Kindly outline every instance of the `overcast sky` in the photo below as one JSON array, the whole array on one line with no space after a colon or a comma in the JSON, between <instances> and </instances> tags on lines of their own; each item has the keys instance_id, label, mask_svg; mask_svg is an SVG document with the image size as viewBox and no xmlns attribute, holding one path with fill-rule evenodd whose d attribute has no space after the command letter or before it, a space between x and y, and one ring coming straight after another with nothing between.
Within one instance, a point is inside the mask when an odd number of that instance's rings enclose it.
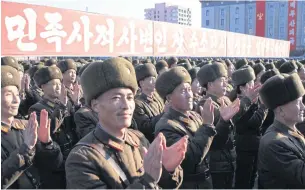
<instances>
[{"instance_id":1,"label":"overcast sky","mask_svg":"<svg viewBox=\"0 0 305 190\"><path fill-rule=\"evenodd\" d=\"M50 6L59 8L63 8L84 11L86 11L86 6L89 12L92 12L104 14L116 16L120 16L132 18L144 19L144 8L153 8L155 3L160 3L165 2L183 6L187 8L192 8L192 19L194 22L194 26L201 27L201 6L199 0L4 0L7 1L25 3L40 5Z\"/></svg>"}]
</instances>

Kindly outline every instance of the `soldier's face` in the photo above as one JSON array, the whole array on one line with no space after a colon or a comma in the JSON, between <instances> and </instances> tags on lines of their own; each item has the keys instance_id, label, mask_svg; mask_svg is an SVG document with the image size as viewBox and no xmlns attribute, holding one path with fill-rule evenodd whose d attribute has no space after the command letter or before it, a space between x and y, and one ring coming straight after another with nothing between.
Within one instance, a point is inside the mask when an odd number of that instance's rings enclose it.
<instances>
[{"instance_id":1,"label":"soldier's face","mask_svg":"<svg viewBox=\"0 0 305 190\"><path fill-rule=\"evenodd\" d=\"M224 96L226 93L227 83L227 79L225 77L221 77L219 78L214 81L210 83L209 90L214 93L212 94L219 96L217 97Z\"/></svg>"},{"instance_id":2,"label":"soldier's face","mask_svg":"<svg viewBox=\"0 0 305 190\"><path fill-rule=\"evenodd\" d=\"M188 83L183 83L178 86L177 86L173 92L169 97L171 106L176 110L182 112L191 111L193 108L193 93L191 87L192 86Z\"/></svg>"},{"instance_id":3,"label":"soldier's face","mask_svg":"<svg viewBox=\"0 0 305 190\"><path fill-rule=\"evenodd\" d=\"M279 108L277 108L276 112L281 112L283 113L278 113L278 115L283 117L283 118L286 122L294 125L295 124L301 122L303 122L304 118L304 110L305 108L303 103L302 102L302 97L301 97L297 99L284 105Z\"/></svg>"},{"instance_id":4,"label":"soldier's face","mask_svg":"<svg viewBox=\"0 0 305 190\"><path fill-rule=\"evenodd\" d=\"M156 79L155 77L148 77L144 79L145 80L140 81L140 85L143 93L147 94L147 95L154 92L155 91L155 87Z\"/></svg>"},{"instance_id":5,"label":"soldier's face","mask_svg":"<svg viewBox=\"0 0 305 190\"><path fill-rule=\"evenodd\" d=\"M95 100L92 100L91 105L94 111L98 113L100 123L109 130L117 131L130 126L131 124L133 114L135 107L134 97L134 93L128 88L116 88L108 91L104 93Z\"/></svg>"},{"instance_id":6,"label":"soldier's face","mask_svg":"<svg viewBox=\"0 0 305 190\"><path fill-rule=\"evenodd\" d=\"M63 80L66 82L70 83L74 83L76 80L76 71L72 69L67 70L64 74L63 72Z\"/></svg>"},{"instance_id":7,"label":"soldier's face","mask_svg":"<svg viewBox=\"0 0 305 190\"><path fill-rule=\"evenodd\" d=\"M197 78L196 77L192 83L192 86L191 86L193 94L194 94L198 95L202 93L203 90Z\"/></svg>"},{"instance_id":8,"label":"soldier's face","mask_svg":"<svg viewBox=\"0 0 305 190\"><path fill-rule=\"evenodd\" d=\"M60 80L58 79L54 79L45 84L41 87L44 93L44 95L45 95L53 99L55 99L59 97L61 93L62 84Z\"/></svg>"},{"instance_id":9,"label":"soldier's face","mask_svg":"<svg viewBox=\"0 0 305 190\"><path fill-rule=\"evenodd\" d=\"M19 91L17 87L15 86L8 86L1 88L1 116L6 118L9 117L15 116L18 114L18 110L20 102Z\"/></svg>"}]
</instances>

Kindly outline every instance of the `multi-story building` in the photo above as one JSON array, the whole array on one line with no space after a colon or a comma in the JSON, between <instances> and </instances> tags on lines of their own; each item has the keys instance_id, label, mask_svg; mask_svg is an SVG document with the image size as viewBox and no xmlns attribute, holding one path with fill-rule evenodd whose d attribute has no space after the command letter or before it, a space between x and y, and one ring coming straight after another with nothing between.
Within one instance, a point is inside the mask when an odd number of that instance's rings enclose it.
<instances>
[{"instance_id":1,"label":"multi-story building","mask_svg":"<svg viewBox=\"0 0 305 190\"><path fill-rule=\"evenodd\" d=\"M160 4L155 4L155 7L153 8L146 9L144 10L145 14L145 19L155 21L160 21L185 25L191 26L192 24L192 13L190 8L185 8L177 5L173 5L165 3L158 3Z\"/></svg>"},{"instance_id":2,"label":"multi-story building","mask_svg":"<svg viewBox=\"0 0 305 190\"><path fill-rule=\"evenodd\" d=\"M256 35L257 27L257 20L264 19L264 37L273 38L273 39L290 40L289 35L295 34L296 50L305 49L305 1L296 1L296 12L289 12L289 8L291 1L265 1L264 8L265 12L258 12L257 1L252 0L244 1L211 1L201 0L202 18L202 27L229 31L253 35ZM294 17L296 18L295 26L296 24L296 31L290 31L288 26L295 23L289 23L289 18Z\"/></svg>"}]
</instances>

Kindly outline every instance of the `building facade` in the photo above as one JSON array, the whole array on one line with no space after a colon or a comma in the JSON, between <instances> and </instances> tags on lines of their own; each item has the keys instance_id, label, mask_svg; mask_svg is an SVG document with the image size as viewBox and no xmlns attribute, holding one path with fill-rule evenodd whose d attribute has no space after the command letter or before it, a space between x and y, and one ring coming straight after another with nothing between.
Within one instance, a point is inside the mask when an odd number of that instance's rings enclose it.
<instances>
[{"instance_id":1,"label":"building facade","mask_svg":"<svg viewBox=\"0 0 305 190\"><path fill-rule=\"evenodd\" d=\"M297 50L305 49L305 1L296 1L296 12L291 12L290 5L291 1L264 1L264 12L257 12L257 2L253 0L243 1L211 1L201 0L202 18L202 27L222 30L247 34L256 35L257 25L257 19L264 19L264 37L276 39L287 40L294 41L290 39L290 35L295 35L295 48ZM289 25L293 24L288 20L295 17L296 31L289 30Z\"/></svg>"},{"instance_id":2,"label":"building facade","mask_svg":"<svg viewBox=\"0 0 305 190\"><path fill-rule=\"evenodd\" d=\"M173 23L190 26L192 25L192 13L190 8L185 8L177 5L173 5L165 3L158 3L160 4L155 4L154 8L145 9L144 11L145 16L144 14L146 20L159 21Z\"/></svg>"}]
</instances>

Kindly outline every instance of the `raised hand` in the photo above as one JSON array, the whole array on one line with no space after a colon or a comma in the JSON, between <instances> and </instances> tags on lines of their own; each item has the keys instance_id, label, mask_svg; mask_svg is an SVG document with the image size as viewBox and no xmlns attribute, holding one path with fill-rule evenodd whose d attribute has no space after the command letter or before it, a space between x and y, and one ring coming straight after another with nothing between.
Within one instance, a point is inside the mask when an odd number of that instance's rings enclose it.
<instances>
[{"instance_id":1,"label":"raised hand","mask_svg":"<svg viewBox=\"0 0 305 190\"><path fill-rule=\"evenodd\" d=\"M67 93L67 92L64 85L62 83L61 88L61 93L59 98L60 102L64 105L67 105L68 100Z\"/></svg>"},{"instance_id":2,"label":"raised hand","mask_svg":"<svg viewBox=\"0 0 305 190\"><path fill-rule=\"evenodd\" d=\"M33 149L35 146L37 142L37 129L38 125L36 113L34 112L32 112L30 116L30 118L25 129L24 134L24 142L28 147L29 149Z\"/></svg>"},{"instance_id":3,"label":"raised hand","mask_svg":"<svg viewBox=\"0 0 305 190\"><path fill-rule=\"evenodd\" d=\"M44 108L40 113L40 125L38 129L38 138L40 142L45 143L49 143L51 141L50 130L50 124L51 120L49 119L48 118L48 113Z\"/></svg>"},{"instance_id":4,"label":"raised hand","mask_svg":"<svg viewBox=\"0 0 305 190\"><path fill-rule=\"evenodd\" d=\"M208 98L205 102L203 106L204 107L200 106L200 108L201 116L203 120L204 125L205 124L208 124L213 125L214 121L214 106L211 98Z\"/></svg>"},{"instance_id":5,"label":"raised hand","mask_svg":"<svg viewBox=\"0 0 305 190\"><path fill-rule=\"evenodd\" d=\"M154 180L157 184L158 183L161 177L162 173L162 167L163 147L163 142L162 134L160 133L151 144L148 149L147 151L146 148L143 148L144 154L144 168L145 172L151 176Z\"/></svg>"},{"instance_id":6,"label":"raised hand","mask_svg":"<svg viewBox=\"0 0 305 190\"><path fill-rule=\"evenodd\" d=\"M78 83L77 81L74 85L73 90L72 97L71 97L74 103L74 104L78 105L80 104L79 99L80 101L81 92L81 88L79 84Z\"/></svg>"},{"instance_id":7,"label":"raised hand","mask_svg":"<svg viewBox=\"0 0 305 190\"><path fill-rule=\"evenodd\" d=\"M245 96L247 97L253 102L257 101L259 95L259 91L261 87L261 84L258 84L256 85L252 88L248 88L245 92Z\"/></svg>"},{"instance_id":8,"label":"raised hand","mask_svg":"<svg viewBox=\"0 0 305 190\"><path fill-rule=\"evenodd\" d=\"M181 164L185 157L185 154L187 150L188 136L185 136L178 141L176 143L169 147L166 147L166 140L164 136L162 135L164 139L163 142L163 155L162 162L165 169L169 172L174 172L177 167Z\"/></svg>"},{"instance_id":9,"label":"raised hand","mask_svg":"<svg viewBox=\"0 0 305 190\"><path fill-rule=\"evenodd\" d=\"M220 115L223 119L225 121L227 121L233 118L233 116L237 114L240 108L240 100L237 98L233 103L227 106L224 102L223 98L220 103L221 105L219 109Z\"/></svg>"}]
</instances>

